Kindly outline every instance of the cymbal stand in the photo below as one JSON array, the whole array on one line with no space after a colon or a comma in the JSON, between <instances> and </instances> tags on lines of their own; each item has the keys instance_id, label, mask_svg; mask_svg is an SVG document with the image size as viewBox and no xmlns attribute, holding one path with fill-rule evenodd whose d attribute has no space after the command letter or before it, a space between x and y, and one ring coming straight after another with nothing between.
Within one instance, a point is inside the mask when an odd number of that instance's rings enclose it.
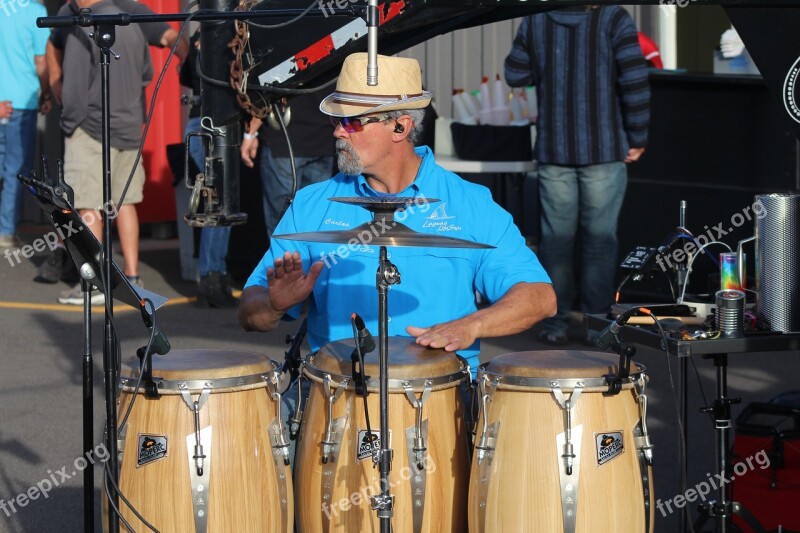
<instances>
[{"instance_id":1,"label":"cymbal stand","mask_svg":"<svg viewBox=\"0 0 800 533\"><path fill-rule=\"evenodd\" d=\"M376 284L378 292L379 365L380 438L381 446L377 458L380 470L380 477L381 493L372 498L372 508L377 511L380 522L381 533L389 533L391 529L391 519L393 515L393 497L390 493L389 477L393 453L389 447L388 379L388 290L391 285L400 283L400 274L395 265L389 261L386 246L381 245L379 253L379 265L376 275ZM391 221L394 216L390 213L379 213L387 221Z\"/></svg>"}]
</instances>

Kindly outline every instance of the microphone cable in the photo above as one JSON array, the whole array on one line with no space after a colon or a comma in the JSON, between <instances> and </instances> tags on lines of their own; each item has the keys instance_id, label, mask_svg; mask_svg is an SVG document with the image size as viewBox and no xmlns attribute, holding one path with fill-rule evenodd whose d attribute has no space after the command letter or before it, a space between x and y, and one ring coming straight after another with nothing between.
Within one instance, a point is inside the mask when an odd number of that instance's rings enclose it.
<instances>
[{"instance_id":1,"label":"microphone cable","mask_svg":"<svg viewBox=\"0 0 800 533\"><path fill-rule=\"evenodd\" d=\"M670 355L668 349L668 338L666 332L657 316L647 307L642 307L638 310L648 316L653 320L658 330L661 337L661 346L666 356L667 371L672 399L673 406L675 410L678 431L679 451L682 468L680 475L681 493L685 494L688 488L688 479L686 479L687 450L685 444L685 428L679 406L679 402L672 369L670 361ZM695 533L694 526L687 506L687 514L690 532ZM685 390L680 392L684 394Z\"/></svg>"},{"instance_id":2,"label":"microphone cable","mask_svg":"<svg viewBox=\"0 0 800 533\"><path fill-rule=\"evenodd\" d=\"M124 199L135 173L143 152L143 150L154 112L158 94L164 78L189 23L200 11L190 12L188 17L181 23L177 37L171 48L164 65L155 84L144 126L137 154L117 206L118 211L124 203ZM186 12L196 4L192 1L183 12Z\"/></svg>"}]
</instances>

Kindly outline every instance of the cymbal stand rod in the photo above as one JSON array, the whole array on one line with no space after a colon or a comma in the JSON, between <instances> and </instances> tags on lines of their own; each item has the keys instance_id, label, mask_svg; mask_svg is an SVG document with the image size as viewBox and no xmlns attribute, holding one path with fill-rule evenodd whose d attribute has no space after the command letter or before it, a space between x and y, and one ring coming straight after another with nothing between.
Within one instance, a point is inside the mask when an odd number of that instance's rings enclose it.
<instances>
[{"instance_id":1,"label":"cymbal stand rod","mask_svg":"<svg viewBox=\"0 0 800 533\"><path fill-rule=\"evenodd\" d=\"M380 472L381 493L372 499L372 506L377 512L380 522L380 533L391 533L391 519L393 515L393 498L390 493L389 476L391 469L392 451L389 447L388 383L388 292L389 286L400 282L400 275L396 267L388 259L386 247L381 245L379 255L379 267L376 274L376 284L378 292L379 352L379 367L380 437L381 448L378 457Z\"/></svg>"}]
</instances>

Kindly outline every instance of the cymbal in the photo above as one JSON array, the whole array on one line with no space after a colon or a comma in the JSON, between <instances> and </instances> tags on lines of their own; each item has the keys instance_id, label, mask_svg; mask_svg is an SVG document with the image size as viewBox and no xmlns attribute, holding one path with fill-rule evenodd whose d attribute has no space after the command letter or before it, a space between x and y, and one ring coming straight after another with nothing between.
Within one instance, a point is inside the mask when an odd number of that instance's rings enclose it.
<instances>
[{"instance_id":1,"label":"cymbal","mask_svg":"<svg viewBox=\"0 0 800 533\"><path fill-rule=\"evenodd\" d=\"M361 245L369 245L403 247L469 248L480 249L488 249L495 248L494 246L452 237L417 232L397 221L387 220L384 224L374 221L368 222L351 229L339 231L304 232L278 235L273 235L273 238L291 240L330 243L351 244L354 240Z\"/></svg>"},{"instance_id":2,"label":"cymbal","mask_svg":"<svg viewBox=\"0 0 800 533\"><path fill-rule=\"evenodd\" d=\"M334 197L328 198L328 200L343 203L360 206L370 211L378 213L388 213L403 209L413 204L419 207L425 204L435 203L440 201L439 199L429 198L422 196L417 197L385 197L381 198L369 197Z\"/></svg>"}]
</instances>

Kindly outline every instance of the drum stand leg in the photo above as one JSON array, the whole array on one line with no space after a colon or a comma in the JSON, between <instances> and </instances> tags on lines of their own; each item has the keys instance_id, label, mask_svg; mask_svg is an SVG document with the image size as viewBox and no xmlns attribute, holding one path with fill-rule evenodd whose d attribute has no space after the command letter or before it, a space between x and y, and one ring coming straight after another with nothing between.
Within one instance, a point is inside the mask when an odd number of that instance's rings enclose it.
<instances>
[{"instance_id":1,"label":"drum stand leg","mask_svg":"<svg viewBox=\"0 0 800 533\"><path fill-rule=\"evenodd\" d=\"M387 259L387 250L385 246L380 246L379 265L376 276L376 283L378 292L379 352L379 386L381 447L378 457L380 472L380 479L381 493L373 498L372 505L380 521L380 533L391 533L391 519L393 515L393 497L390 493L389 477L393 453L389 446L388 383L388 289L390 285L400 284L400 275L396 267Z\"/></svg>"},{"instance_id":2,"label":"drum stand leg","mask_svg":"<svg viewBox=\"0 0 800 533\"><path fill-rule=\"evenodd\" d=\"M728 435L731 428L731 405L740 403L740 398L727 398L727 354L713 354L705 357L713 358L716 369L716 384L717 396L712 405L702 408L701 411L713 414L716 436L716 459L717 473L715 481L718 485L717 490L719 501L709 501L700 505L700 514L693 527L698 533L708 519L712 517L716 520L716 533L729 533L734 531L731 520L734 513L745 520L755 533L764 533L764 529L752 515L738 503L730 500L730 491L728 484L731 479L731 468L728 444Z\"/></svg>"}]
</instances>

